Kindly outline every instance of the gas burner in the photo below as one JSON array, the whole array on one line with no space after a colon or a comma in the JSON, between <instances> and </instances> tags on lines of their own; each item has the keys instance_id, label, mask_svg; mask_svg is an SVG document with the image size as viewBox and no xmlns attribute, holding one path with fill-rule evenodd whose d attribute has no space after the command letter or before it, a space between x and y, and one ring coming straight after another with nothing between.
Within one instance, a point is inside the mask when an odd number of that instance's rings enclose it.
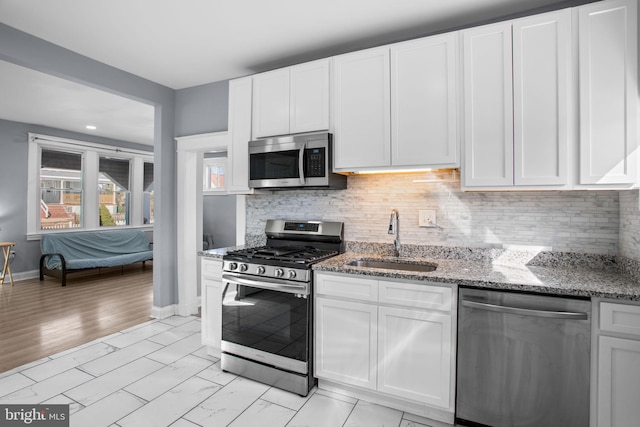
<instances>
[{"instance_id":1,"label":"gas burner","mask_svg":"<svg viewBox=\"0 0 640 427\"><path fill-rule=\"evenodd\" d=\"M335 250L328 250L318 249L308 246L286 246L282 247L262 246L255 248L244 249L228 252L224 259L232 259L236 261L241 261L257 263L272 261L286 263L292 263L306 265L340 253Z\"/></svg>"}]
</instances>

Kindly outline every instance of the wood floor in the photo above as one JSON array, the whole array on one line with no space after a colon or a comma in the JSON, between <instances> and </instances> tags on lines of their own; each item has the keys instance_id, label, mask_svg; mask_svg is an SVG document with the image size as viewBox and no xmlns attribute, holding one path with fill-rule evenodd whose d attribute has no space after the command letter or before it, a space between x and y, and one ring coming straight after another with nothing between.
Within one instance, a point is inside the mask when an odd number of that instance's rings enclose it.
<instances>
[{"instance_id":1,"label":"wood floor","mask_svg":"<svg viewBox=\"0 0 640 427\"><path fill-rule=\"evenodd\" d=\"M152 306L152 284L153 262L147 261L144 269L141 263L119 268L95 270L69 275L66 287L61 287L59 279L48 277L42 282L36 279L15 282L14 286L5 283L0 289L0 373L16 367L116 332L149 320Z\"/></svg>"}]
</instances>

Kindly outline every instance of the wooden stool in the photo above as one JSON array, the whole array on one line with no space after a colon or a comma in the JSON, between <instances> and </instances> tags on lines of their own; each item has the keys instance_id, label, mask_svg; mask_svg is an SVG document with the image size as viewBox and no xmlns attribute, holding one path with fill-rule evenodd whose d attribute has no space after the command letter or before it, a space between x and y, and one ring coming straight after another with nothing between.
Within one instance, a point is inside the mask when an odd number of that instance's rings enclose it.
<instances>
[{"instance_id":1,"label":"wooden stool","mask_svg":"<svg viewBox=\"0 0 640 427\"><path fill-rule=\"evenodd\" d=\"M9 274L9 279L12 286L14 285L11 271L10 266L9 260L11 248L15 246L15 242L0 242L0 246L2 249L4 256L4 266L2 271L2 275L0 276L1 284L4 284L7 273Z\"/></svg>"}]
</instances>

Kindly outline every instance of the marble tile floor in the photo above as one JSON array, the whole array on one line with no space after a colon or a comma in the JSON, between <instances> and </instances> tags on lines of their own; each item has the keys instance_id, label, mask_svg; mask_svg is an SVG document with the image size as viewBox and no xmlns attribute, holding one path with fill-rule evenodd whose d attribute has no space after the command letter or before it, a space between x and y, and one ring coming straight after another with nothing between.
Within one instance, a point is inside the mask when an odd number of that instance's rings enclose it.
<instances>
[{"instance_id":1,"label":"marble tile floor","mask_svg":"<svg viewBox=\"0 0 640 427\"><path fill-rule=\"evenodd\" d=\"M207 354L205 347L201 345L201 318L174 316L163 320L153 320L0 374L0 404L70 404L70 425L76 427L118 426L123 427L167 426L182 427L207 426L258 426L263 427L292 426L327 427L385 426L408 427L436 426L432 421L407 413L316 388L306 398L221 371L219 360Z\"/></svg>"}]
</instances>

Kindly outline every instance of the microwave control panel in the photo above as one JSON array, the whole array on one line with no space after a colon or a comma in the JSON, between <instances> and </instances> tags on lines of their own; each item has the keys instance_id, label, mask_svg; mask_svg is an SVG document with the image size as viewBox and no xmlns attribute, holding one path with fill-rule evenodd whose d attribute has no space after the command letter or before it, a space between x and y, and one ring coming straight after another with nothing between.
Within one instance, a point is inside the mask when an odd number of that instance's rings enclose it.
<instances>
[{"instance_id":1,"label":"microwave control panel","mask_svg":"<svg viewBox=\"0 0 640 427\"><path fill-rule=\"evenodd\" d=\"M322 148L311 148L305 149L305 169L304 173L307 178L322 177L326 176L326 168L325 170L326 161L325 148L321 147Z\"/></svg>"}]
</instances>

